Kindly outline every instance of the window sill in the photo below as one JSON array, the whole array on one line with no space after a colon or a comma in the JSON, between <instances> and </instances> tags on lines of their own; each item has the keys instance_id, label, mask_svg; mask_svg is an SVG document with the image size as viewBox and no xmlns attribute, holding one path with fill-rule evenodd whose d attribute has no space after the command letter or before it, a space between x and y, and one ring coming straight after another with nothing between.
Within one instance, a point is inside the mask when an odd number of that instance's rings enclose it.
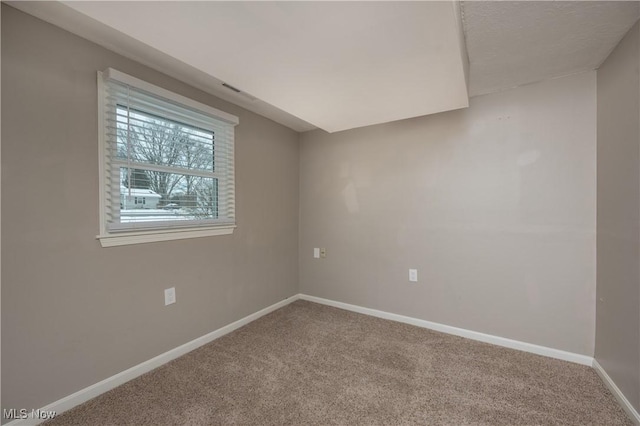
<instances>
[{"instance_id":1,"label":"window sill","mask_svg":"<svg viewBox=\"0 0 640 426\"><path fill-rule=\"evenodd\" d=\"M222 226L213 228L160 230L131 232L117 233L99 235L95 238L99 239L102 247L108 247L137 244L165 241L194 238L223 235L228 235L232 234L236 226L234 225Z\"/></svg>"}]
</instances>

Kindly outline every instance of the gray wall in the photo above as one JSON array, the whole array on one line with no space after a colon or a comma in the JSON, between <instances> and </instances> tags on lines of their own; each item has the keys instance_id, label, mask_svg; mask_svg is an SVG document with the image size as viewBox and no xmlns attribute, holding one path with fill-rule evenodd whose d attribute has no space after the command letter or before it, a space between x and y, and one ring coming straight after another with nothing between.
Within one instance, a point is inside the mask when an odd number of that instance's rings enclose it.
<instances>
[{"instance_id":1,"label":"gray wall","mask_svg":"<svg viewBox=\"0 0 640 426\"><path fill-rule=\"evenodd\" d=\"M300 276L302 293L592 356L594 347L595 295L596 122L596 72L590 72L472 99L468 109L331 134L317 131L302 134L300 152ZM313 259L313 247L326 247L327 259ZM408 268L418 268L419 283L408 283Z\"/></svg>"},{"instance_id":2,"label":"gray wall","mask_svg":"<svg viewBox=\"0 0 640 426\"><path fill-rule=\"evenodd\" d=\"M469 109L332 134L316 131L299 136L289 129L202 92L2 4L2 194L2 384L3 408L39 408L298 292L323 297L584 354L595 356L632 403L640 410L640 225L640 97L640 33L636 25L597 73L598 304L595 310L596 208L596 80L593 72L472 99ZM95 72L109 66L241 117L236 132L237 229L234 235L103 249L94 238L98 231L97 122ZM162 289L176 285L178 303L164 308ZM313 247L327 247L327 259L311 258ZM407 268L419 269L419 283L408 284Z\"/></svg>"},{"instance_id":3,"label":"gray wall","mask_svg":"<svg viewBox=\"0 0 640 426\"><path fill-rule=\"evenodd\" d=\"M215 98L4 5L2 11L2 191L5 201L2 205L2 384L3 408L39 408L298 292L298 134L269 120ZM111 67L241 117L236 132L237 228L234 235L109 248L101 248L95 236L98 232L98 176L96 71ZM163 289L175 285L178 303L165 308L163 301Z\"/></svg>"},{"instance_id":4,"label":"gray wall","mask_svg":"<svg viewBox=\"0 0 640 426\"><path fill-rule=\"evenodd\" d=\"M636 24L597 71L597 144L598 190L597 213L597 309L595 358L635 407L640 411L640 272L639 268L640 248L640 80L638 72L640 64L640 26Z\"/></svg>"}]
</instances>

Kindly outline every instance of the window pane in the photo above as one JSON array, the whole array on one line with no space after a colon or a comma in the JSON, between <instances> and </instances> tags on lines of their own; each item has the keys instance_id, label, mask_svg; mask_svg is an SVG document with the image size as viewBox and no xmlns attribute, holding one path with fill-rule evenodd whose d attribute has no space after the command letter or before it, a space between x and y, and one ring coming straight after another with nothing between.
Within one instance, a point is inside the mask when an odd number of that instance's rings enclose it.
<instances>
[{"instance_id":1,"label":"window pane","mask_svg":"<svg viewBox=\"0 0 640 426\"><path fill-rule=\"evenodd\" d=\"M121 167L120 172L120 223L177 221L214 219L218 219L218 179L214 178Z\"/></svg>"},{"instance_id":2,"label":"window pane","mask_svg":"<svg viewBox=\"0 0 640 426\"><path fill-rule=\"evenodd\" d=\"M212 131L205 130L136 110L118 107L116 135L117 147L117 157L123 160L129 159L133 161L164 166L185 168L193 170L214 171L214 135Z\"/></svg>"}]
</instances>

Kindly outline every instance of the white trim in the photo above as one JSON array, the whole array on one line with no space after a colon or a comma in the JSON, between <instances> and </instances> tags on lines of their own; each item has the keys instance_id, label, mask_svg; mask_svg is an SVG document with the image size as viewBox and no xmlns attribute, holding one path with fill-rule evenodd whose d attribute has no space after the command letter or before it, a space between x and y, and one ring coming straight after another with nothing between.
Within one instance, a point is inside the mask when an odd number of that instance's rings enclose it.
<instances>
[{"instance_id":1,"label":"white trim","mask_svg":"<svg viewBox=\"0 0 640 426\"><path fill-rule=\"evenodd\" d=\"M640 415L611 378L599 363L594 358L592 366L608 388L626 413L635 424L640 425Z\"/></svg>"},{"instance_id":2,"label":"white trim","mask_svg":"<svg viewBox=\"0 0 640 426\"><path fill-rule=\"evenodd\" d=\"M120 234L114 233L96 236L100 241L102 247L108 247L165 241L204 237L210 236L229 235L233 233L236 225L228 225L226 226L219 226L214 228L192 229L182 229L160 230L133 232L128 232Z\"/></svg>"},{"instance_id":3,"label":"white trim","mask_svg":"<svg viewBox=\"0 0 640 426\"><path fill-rule=\"evenodd\" d=\"M239 118L233 115L193 100L184 96L175 93L111 68L107 68L103 73L105 79L115 80L128 85L133 86L144 91L200 111L233 125L239 124Z\"/></svg>"},{"instance_id":4,"label":"white trim","mask_svg":"<svg viewBox=\"0 0 640 426\"><path fill-rule=\"evenodd\" d=\"M261 310L216 330L173 349L108 378L43 407L39 411L55 411L58 415L70 409L102 394L135 378L221 337L255 320L299 299L299 295L296 294ZM42 423L44 420L30 418L14 420L3 426L34 425Z\"/></svg>"},{"instance_id":5,"label":"white trim","mask_svg":"<svg viewBox=\"0 0 640 426\"><path fill-rule=\"evenodd\" d=\"M335 301L308 295L300 294L300 299L335 307L359 313L376 317L409 324L416 326L466 338L535 354L585 365L592 366L593 358L588 356L524 342L464 329L428 321L405 316Z\"/></svg>"},{"instance_id":6,"label":"white trim","mask_svg":"<svg viewBox=\"0 0 640 426\"><path fill-rule=\"evenodd\" d=\"M99 162L98 166L99 176L99 224L101 232L106 229L105 204L106 195L105 192L105 155L104 108L104 97L105 95L104 80L102 72L98 71L97 74L98 101L98 144Z\"/></svg>"}]
</instances>

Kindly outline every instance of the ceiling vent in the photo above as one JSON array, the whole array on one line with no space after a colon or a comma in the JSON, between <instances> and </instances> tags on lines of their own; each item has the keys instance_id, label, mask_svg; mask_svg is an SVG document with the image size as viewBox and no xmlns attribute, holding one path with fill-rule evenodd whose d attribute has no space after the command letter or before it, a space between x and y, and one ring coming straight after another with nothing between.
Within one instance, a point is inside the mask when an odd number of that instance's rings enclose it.
<instances>
[{"instance_id":1,"label":"ceiling vent","mask_svg":"<svg viewBox=\"0 0 640 426\"><path fill-rule=\"evenodd\" d=\"M256 101L258 99L248 94L233 86L223 82L222 85L228 89L252 101Z\"/></svg>"}]
</instances>

